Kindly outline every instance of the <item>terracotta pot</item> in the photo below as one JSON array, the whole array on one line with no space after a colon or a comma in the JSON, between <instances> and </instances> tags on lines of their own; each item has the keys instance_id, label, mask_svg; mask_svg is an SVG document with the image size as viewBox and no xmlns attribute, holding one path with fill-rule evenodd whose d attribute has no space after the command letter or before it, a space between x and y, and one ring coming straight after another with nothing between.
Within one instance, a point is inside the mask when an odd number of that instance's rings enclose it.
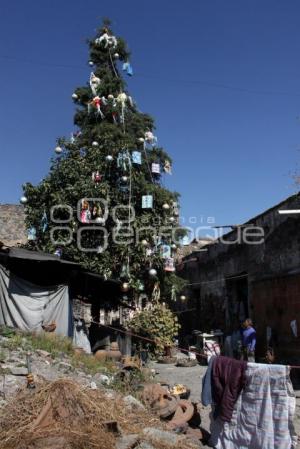
<instances>
[{"instance_id":1,"label":"terracotta pot","mask_svg":"<svg viewBox=\"0 0 300 449\"><path fill-rule=\"evenodd\" d=\"M96 359L100 361L104 361L106 360L108 355L108 351L104 350L99 350L97 351L96 351L95 355L94 355Z\"/></svg>"},{"instance_id":2,"label":"terracotta pot","mask_svg":"<svg viewBox=\"0 0 300 449\"><path fill-rule=\"evenodd\" d=\"M110 351L107 351L107 356L108 358L113 360L114 361L120 361L122 357L122 353L119 351L119 347L117 342L112 342L111 345Z\"/></svg>"}]
</instances>

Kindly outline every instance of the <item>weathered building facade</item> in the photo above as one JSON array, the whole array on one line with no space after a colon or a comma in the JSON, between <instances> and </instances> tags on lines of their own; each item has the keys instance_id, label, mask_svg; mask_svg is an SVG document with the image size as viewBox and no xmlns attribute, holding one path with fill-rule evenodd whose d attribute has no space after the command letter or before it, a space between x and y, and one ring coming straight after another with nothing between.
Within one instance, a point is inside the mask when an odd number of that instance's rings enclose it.
<instances>
[{"instance_id":1,"label":"weathered building facade","mask_svg":"<svg viewBox=\"0 0 300 449\"><path fill-rule=\"evenodd\" d=\"M218 328L230 333L244 317L250 316L254 321L258 336L257 354L262 356L269 344L273 345L279 357L285 360L300 360L300 214L279 214L278 210L300 209L300 194L298 193L250 220L246 224L235 228L214 243L206 247L206 251L188 255L179 268L179 274L188 281L187 295L196 306L197 329L205 331ZM297 324L298 331L293 330Z\"/></svg>"},{"instance_id":2,"label":"weathered building facade","mask_svg":"<svg viewBox=\"0 0 300 449\"><path fill-rule=\"evenodd\" d=\"M0 204L0 241L6 246L10 247L15 246L21 243L26 243L27 239L25 223L25 217L24 206L20 205L8 204Z\"/></svg>"}]
</instances>

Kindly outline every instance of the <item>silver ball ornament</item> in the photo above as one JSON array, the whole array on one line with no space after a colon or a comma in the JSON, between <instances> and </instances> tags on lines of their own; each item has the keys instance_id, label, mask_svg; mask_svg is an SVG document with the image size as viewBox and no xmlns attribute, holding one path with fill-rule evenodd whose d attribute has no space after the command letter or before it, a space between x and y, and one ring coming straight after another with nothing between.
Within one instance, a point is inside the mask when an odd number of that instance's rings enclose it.
<instances>
[{"instance_id":1,"label":"silver ball ornament","mask_svg":"<svg viewBox=\"0 0 300 449\"><path fill-rule=\"evenodd\" d=\"M78 95L74 92L72 95L72 99L75 100L79 99L78 98Z\"/></svg>"},{"instance_id":2,"label":"silver ball ornament","mask_svg":"<svg viewBox=\"0 0 300 449\"><path fill-rule=\"evenodd\" d=\"M63 149L59 146L58 145L55 149L55 153L57 154L61 154L63 151Z\"/></svg>"},{"instance_id":3,"label":"silver ball ornament","mask_svg":"<svg viewBox=\"0 0 300 449\"><path fill-rule=\"evenodd\" d=\"M96 217L95 219L95 223L100 224L102 224L104 220L103 219L102 217Z\"/></svg>"},{"instance_id":4,"label":"silver ball ornament","mask_svg":"<svg viewBox=\"0 0 300 449\"><path fill-rule=\"evenodd\" d=\"M157 271L153 268L152 267L149 271L149 275L152 277L155 277L157 275Z\"/></svg>"},{"instance_id":5,"label":"silver ball ornament","mask_svg":"<svg viewBox=\"0 0 300 449\"><path fill-rule=\"evenodd\" d=\"M93 147L95 147L99 146L99 143L97 141L93 141L92 144Z\"/></svg>"},{"instance_id":6,"label":"silver ball ornament","mask_svg":"<svg viewBox=\"0 0 300 449\"><path fill-rule=\"evenodd\" d=\"M162 208L166 210L170 209L170 207L168 203L164 203L162 207L164 207Z\"/></svg>"},{"instance_id":7,"label":"silver ball ornament","mask_svg":"<svg viewBox=\"0 0 300 449\"><path fill-rule=\"evenodd\" d=\"M175 217L170 217L169 220L172 224L173 223L175 222Z\"/></svg>"},{"instance_id":8,"label":"silver ball ornament","mask_svg":"<svg viewBox=\"0 0 300 449\"><path fill-rule=\"evenodd\" d=\"M113 160L113 156L111 155L107 155L106 157L106 161L111 162Z\"/></svg>"},{"instance_id":9,"label":"silver ball ornament","mask_svg":"<svg viewBox=\"0 0 300 449\"><path fill-rule=\"evenodd\" d=\"M145 139L142 137L141 137L137 140L140 142L144 142Z\"/></svg>"},{"instance_id":10,"label":"silver ball ornament","mask_svg":"<svg viewBox=\"0 0 300 449\"><path fill-rule=\"evenodd\" d=\"M181 295L180 298L181 301L185 301L186 300L186 296L185 295Z\"/></svg>"},{"instance_id":11,"label":"silver ball ornament","mask_svg":"<svg viewBox=\"0 0 300 449\"><path fill-rule=\"evenodd\" d=\"M171 247L173 250L177 249L177 245L173 243L171 246Z\"/></svg>"},{"instance_id":12,"label":"silver ball ornament","mask_svg":"<svg viewBox=\"0 0 300 449\"><path fill-rule=\"evenodd\" d=\"M110 100L113 100L114 98L115 97L111 94L109 94L107 98Z\"/></svg>"},{"instance_id":13,"label":"silver ball ornament","mask_svg":"<svg viewBox=\"0 0 300 449\"><path fill-rule=\"evenodd\" d=\"M27 197L23 196L20 198L20 203L22 204L26 204L28 201Z\"/></svg>"},{"instance_id":14,"label":"silver ball ornament","mask_svg":"<svg viewBox=\"0 0 300 449\"><path fill-rule=\"evenodd\" d=\"M119 58L119 54L117 53L115 53L114 56L115 59L118 59Z\"/></svg>"},{"instance_id":15,"label":"silver ball ornament","mask_svg":"<svg viewBox=\"0 0 300 449\"><path fill-rule=\"evenodd\" d=\"M127 282L123 282L121 288L122 292L127 292L129 289L129 283Z\"/></svg>"},{"instance_id":16,"label":"silver ball ornament","mask_svg":"<svg viewBox=\"0 0 300 449\"><path fill-rule=\"evenodd\" d=\"M122 182L127 182L128 181L128 177L126 176L122 176L121 178Z\"/></svg>"},{"instance_id":17,"label":"silver ball ornament","mask_svg":"<svg viewBox=\"0 0 300 449\"><path fill-rule=\"evenodd\" d=\"M94 64L94 62L90 60L89 63L90 66L92 67Z\"/></svg>"},{"instance_id":18,"label":"silver ball ornament","mask_svg":"<svg viewBox=\"0 0 300 449\"><path fill-rule=\"evenodd\" d=\"M141 243L143 246L147 246L148 245L148 241L145 239L144 238L141 242Z\"/></svg>"}]
</instances>

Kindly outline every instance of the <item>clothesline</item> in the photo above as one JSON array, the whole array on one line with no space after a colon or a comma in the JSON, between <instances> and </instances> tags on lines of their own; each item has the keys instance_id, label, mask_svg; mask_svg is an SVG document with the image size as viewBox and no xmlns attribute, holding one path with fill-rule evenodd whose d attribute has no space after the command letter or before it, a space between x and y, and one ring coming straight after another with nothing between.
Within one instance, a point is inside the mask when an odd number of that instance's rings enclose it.
<instances>
[{"instance_id":1,"label":"clothesline","mask_svg":"<svg viewBox=\"0 0 300 449\"><path fill-rule=\"evenodd\" d=\"M130 331L123 330L109 325L102 324L98 322L94 321L90 322L99 326L113 330L117 332L119 332L129 336L137 338L141 340L147 341L151 343L158 344L156 343L160 340L158 339L153 339L139 335ZM207 356L203 354L196 351L190 351L186 349L179 347L177 349L183 352L188 353L192 352L199 357L204 359L207 360ZM295 365L286 365L291 369L300 369L300 364L299 366Z\"/></svg>"}]
</instances>

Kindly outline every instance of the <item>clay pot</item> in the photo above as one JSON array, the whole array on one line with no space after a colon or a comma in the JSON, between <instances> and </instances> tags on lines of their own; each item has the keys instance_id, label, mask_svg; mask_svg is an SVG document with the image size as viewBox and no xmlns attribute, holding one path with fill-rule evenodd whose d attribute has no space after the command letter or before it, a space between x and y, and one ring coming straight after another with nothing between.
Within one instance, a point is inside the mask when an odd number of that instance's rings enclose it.
<instances>
[{"instance_id":1,"label":"clay pot","mask_svg":"<svg viewBox=\"0 0 300 449\"><path fill-rule=\"evenodd\" d=\"M122 356L121 352L119 351L119 347L117 342L112 342L111 344L110 351L107 351L107 357L112 360L115 361L120 361Z\"/></svg>"},{"instance_id":2,"label":"clay pot","mask_svg":"<svg viewBox=\"0 0 300 449\"><path fill-rule=\"evenodd\" d=\"M108 355L108 351L106 350L99 350L97 351L96 351L95 355L94 355L96 359L100 361L104 361L106 360Z\"/></svg>"}]
</instances>

